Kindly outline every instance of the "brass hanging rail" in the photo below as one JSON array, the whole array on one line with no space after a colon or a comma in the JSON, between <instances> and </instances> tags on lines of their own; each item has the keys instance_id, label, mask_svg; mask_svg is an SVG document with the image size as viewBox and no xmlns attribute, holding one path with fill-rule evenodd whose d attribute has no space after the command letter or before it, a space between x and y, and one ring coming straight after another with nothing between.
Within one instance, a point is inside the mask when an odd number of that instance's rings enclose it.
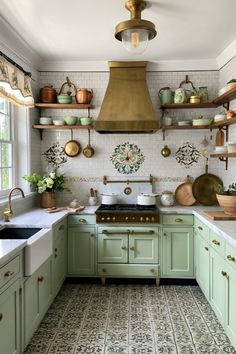
<instances>
[{"instance_id":1,"label":"brass hanging rail","mask_svg":"<svg viewBox=\"0 0 236 354\"><path fill-rule=\"evenodd\" d=\"M12 59L5 54L1 51L0 52L0 56L4 57L7 61L17 68L21 71L26 75L30 77L32 76L31 72L28 72L26 71L18 64Z\"/></svg>"},{"instance_id":2,"label":"brass hanging rail","mask_svg":"<svg viewBox=\"0 0 236 354\"><path fill-rule=\"evenodd\" d=\"M105 185L109 183L124 183L128 184L133 183L150 183L152 185L154 181L153 177L150 173L149 179L147 180L128 180L130 179L124 180L108 180L106 176L103 176L103 184Z\"/></svg>"}]
</instances>

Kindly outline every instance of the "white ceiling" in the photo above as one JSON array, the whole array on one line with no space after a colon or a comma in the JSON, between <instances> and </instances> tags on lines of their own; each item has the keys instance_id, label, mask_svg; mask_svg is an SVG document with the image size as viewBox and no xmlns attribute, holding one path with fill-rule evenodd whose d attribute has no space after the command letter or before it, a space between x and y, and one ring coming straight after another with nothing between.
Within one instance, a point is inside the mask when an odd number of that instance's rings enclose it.
<instances>
[{"instance_id":1,"label":"white ceiling","mask_svg":"<svg viewBox=\"0 0 236 354\"><path fill-rule=\"evenodd\" d=\"M144 54L134 57L123 49L121 43L114 38L114 29L116 24L129 18L129 13L125 8L125 0L9 0L0 0L0 10L2 16L11 26L40 56L45 61L69 61L137 60L151 60L155 61L168 60L185 60L208 59L216 58L236 37L236 0L156 0L148 1L149 7L142 12L142 17L155 23L158 35L149 44L148 48Z\"/></svg>"}]
</instances>

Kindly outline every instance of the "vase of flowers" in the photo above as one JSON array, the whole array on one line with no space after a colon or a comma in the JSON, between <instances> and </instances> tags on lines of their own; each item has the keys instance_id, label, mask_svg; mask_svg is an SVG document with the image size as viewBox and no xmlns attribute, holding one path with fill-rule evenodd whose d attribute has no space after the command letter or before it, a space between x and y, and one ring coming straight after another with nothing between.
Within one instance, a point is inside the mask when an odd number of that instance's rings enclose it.
<instances>
[{"instance_id":1,"label":"vase of flowers","mask_svg":"<svg viewBox=\"0 0 236 354\"><path fill-rule=\"evenodd\" d=\"M41 196L40 205L43 208L49 208L56 207L56 199L55 192L57 191L61 191L65 190L70 191L66 186L65 177L64 175L58 175L54 172L52 172L47 175L43 175L43 176L37 173L33 173L32 175L28 176L26 175L22 177L26 180L26 181L30 183L31 188L36 190Z\"/></svg>"}]
</instances>

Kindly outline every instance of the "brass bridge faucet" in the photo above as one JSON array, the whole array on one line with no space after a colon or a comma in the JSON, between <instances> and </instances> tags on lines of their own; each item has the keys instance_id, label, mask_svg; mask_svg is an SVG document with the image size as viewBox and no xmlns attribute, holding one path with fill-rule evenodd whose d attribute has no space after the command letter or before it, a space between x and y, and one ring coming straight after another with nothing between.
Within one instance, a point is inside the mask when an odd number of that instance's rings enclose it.
<instances>
[{"instance_id":1,"label":"brass bridge faucet","mask_svg":"<svg viewBox=\"0 0 236 354\"><path fill-rule=\"evenodd\" d=\"M8 196L8 207L6 208L5 209L3 213L4 220L5 222L9 222L10 221L10 217L11 217L13 213L12 210L12 204L11 206L12 201L11 200L12 194L15 190L19 190L21 192L22 198L25 198L25 195L23 190L19 187L15 187L11 189Z\"/></svg>"}]
</instances>

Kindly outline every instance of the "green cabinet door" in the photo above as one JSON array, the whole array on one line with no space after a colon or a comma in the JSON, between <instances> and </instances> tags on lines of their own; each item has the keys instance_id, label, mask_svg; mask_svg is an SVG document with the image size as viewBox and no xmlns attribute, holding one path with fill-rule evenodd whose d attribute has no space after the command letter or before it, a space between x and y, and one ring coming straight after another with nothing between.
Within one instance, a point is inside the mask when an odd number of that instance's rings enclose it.
<instances>
[{"instance_id":1,"label":"green cabinet door","mask_svg":"<svg viewBox=\"0 0 236 354\"><path fill-rule=\"evenodd\" d=\"M60 288L63 283L66 276L67 268L67 228L66 221L63 221L56 225L53 231L53 239L54 245L53 250L53 272L52 270L53 278L53 295L56 296L56 295L60 289Z\"/></svg>"},{"instance_id":2,"label":"green cabinet door","mask_svg":"<svg viewBox=\"0 0 236 354\"><path fill-rule=\"evenodd\" d=\"M147 232L143 231L139 231L140 234L135 235L135 231L134 230L134 234L130 234L129 237L129 263L138 263L151 264L158 263L158 258L159 260L158 253L158 234L157 230L150 234Z\"/></svg>"},{"instance_id":3,"label":"green cabinet door","mask_svg":"<svg viewBox=\"0 0 236 354\"><path fill-rule=\"evenodd\" d=\"M225 263L224 258L211 247L210 250L210 303L213 309L219 320L223 326L225 325L226 305L226 274Z\"/></svg>"},{"instance_id":4,"label":"green cabinet door","mask_svg":"<svg viewBox=\"0 0 236 354\"><path fill-rule=\"evenodd\" d=\"M190 277L193 277L194 273L193 258L193 227L187 227L183 228L181 227L163 227L162 248L162 275L165 276Z\"/></svg>"},{"instance_id":5,"label":"green cabinet door","mask_svg":"<svg viewBox=\"0 0 236 354\"><path fill-rule=\"evenodd\" d=\"M196 253L196 279L201 289L208 300L209 300L210 292L210 258L209 245L207 241L202 237L200 233L197 232L196 235L197 252Z\"/></svg>"},{"instance_id":6,"label":"green cabinet door","mask_svg":"<svg viewBox=\"0 0 236 354\"><path fill-rule=\"evenodd\" d=\"M52 295L52 262L51 257L34 273L34 274L27 278L24 284L24 346L26 346L30 340L34 332L37 328L52 301L53 296Z\"/></svg>"},{"instance_id":7,"label":"green cabinet door","mask_svg":"<svg viewBox=\"0 0 236 354\"><path fill-rule=\"evenodd\" d=\"M0 353L5 354L20 354L20 305L19 296L20 282L21 281L17 280L8 288L0 294Z\"/></svg>"},{"instance_id":8,"label":"green cabinet door","mask_svg":"<svg viewBox=\"0 0 236 354\"><path fill-rule=\"evenodd\" d=\"M91 226L69 226L68 231L68 275L76 275L78 276L83 275L95 275L95 248L96 232L95 227Z\"/></svg>"},{"instance_id":9,"label":"green cabinet door","mask_svg":"<svg viewBox=\"0 0 236 354\"><path fill-rule=\"evenodd\" d=\"M228 265L227 264L226 271L227 275L225 275L227 283L227 295L226 326L226 332L233 345L236 347L236 269Z\"/></svg>"},{"instance_id":10,"label":"green cabinet door","mask_svg":"<svg viewBox=\"0 0 236 354\"><path fill-rule=\"evenodd\" d=\"M128 263L128 233L125 235L113 232L112 235L106 234L99 234L98 239L98 262L101 263Z\"/></svg>"}]
</instances>

